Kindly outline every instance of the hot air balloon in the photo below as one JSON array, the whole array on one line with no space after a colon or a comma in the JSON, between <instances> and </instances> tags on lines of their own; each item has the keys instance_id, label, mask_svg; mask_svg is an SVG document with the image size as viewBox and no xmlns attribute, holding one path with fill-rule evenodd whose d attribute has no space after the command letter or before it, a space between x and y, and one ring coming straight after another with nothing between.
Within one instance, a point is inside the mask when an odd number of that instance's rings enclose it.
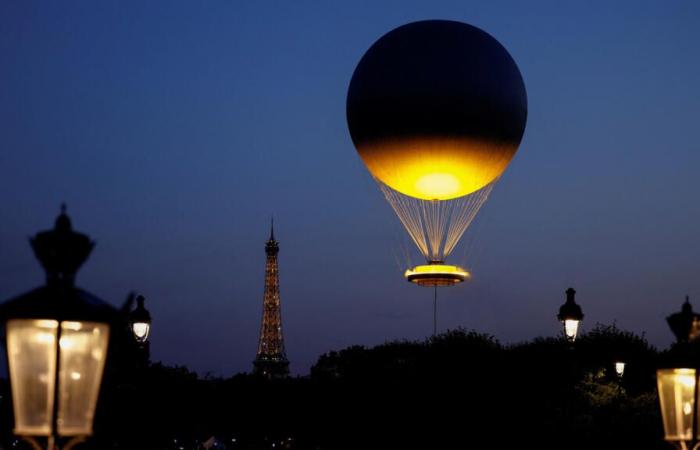
<instances>
[{"instance_id":1,"label":"hot air balloon","mask_svg":"<svg viewBox=\"0 0 700 450\"><path fill-rule=\"evenodd\" d=\"M473 220L518 149L524 132L527 115L527 97L522 77L516 64L504 47L493 37L476 27L456 21L428 20L403 25L384 35L367 50L354 71L347 94L347 119L350 135L358 153L419 250L426 259L426 263L407 270L405 276L409 281L425 286L443 286L457 284L469 278L471 273L457 266L444 263Z\"/></svg>"}]
</instances>

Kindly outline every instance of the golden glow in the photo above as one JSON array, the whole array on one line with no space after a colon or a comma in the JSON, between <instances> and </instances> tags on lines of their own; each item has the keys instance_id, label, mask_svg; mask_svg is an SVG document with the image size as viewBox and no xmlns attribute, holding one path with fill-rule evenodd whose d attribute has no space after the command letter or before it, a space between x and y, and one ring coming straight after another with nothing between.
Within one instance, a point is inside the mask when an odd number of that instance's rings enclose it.
<instances>
[{"instance_id":1,"label":"golden glow","mask_svg":"<svg viewBox=\"0 0 700 450\"><path fill-rule=\"evenodd\" d=\"M675 372L680 372L676 374L676 381L682 385L683 387L691 389L695 387L695 371L691 369L679 369Z\"/></svg>"},{"instance_id":2,"label":"golden glow","mask_svg":"<svg viewBox=\"0 0 700 450\"><path fill-rule=\"evenodd\" d=\"M424 286L447 286L457 284L470 278L471 274L467 271L457 266L452 265L434 264L422 265L406 270L404 276L409 281Z\"/></svg>"},{"instance_id":3,"label":"golden glow","mask_svg":"<svg viewBox=\"0 0 700 450\"><path fill-rule=\"evenodd\" d=\"M457 274L466 278L470 276L469 272L457 266L452 265L432 264L427 265L420 265L406 271L405 275L407 276L411 274Z\"/></svg>"},{"instance_id":4,"label":"golden glow","mask_svg":"<svg viewBox=\"0 0 700 450\"><path fill-rule=\"evenodd\" d=\"M55 338L55 332L40 332L42 331L35 333L34 338L37 342L47 344L51 344L54 342Z\"/></svg>"},{"instance_id":5,"label":"golden glow","mask_svg":"<svg viewBox=\"0 0 700 450\"><path fill-rule=\"evenodd\" d=\"M499 144L471 138L410 138L362 144L358 146L358 152L372 175L391 188L405 195L425 200L447 200L467 195L483 188L501 175L508 165L517 149L516 145L504 143Z\"/></svg>"},{"instance_id":6,"label":"golden glow","mask_svg":"<svg viewBox=\"0 0 700 450\"><path fill-rule=\"evenodd\" d=\"M60 339L59 343L61 350L68 350L72 349L75 345L75 343L73 339L64 336Z\"/></svg>"},{"instance_id":7,"label":"golden glow","mask_svg":"<svg viewBox=\"0 0 700 450\"><path fill-rule=\"evenodd\" d=\"M22 435L47 436L51 433L51 418L53 413L56 364L56 341L58 322L51 320L10 320L7 324L7 340L8 360L14 409L15 427L15 434Z\"/></svg>"},{"instance_id":8,"label":"golden glow","mask_svg":"<svg viewBox=\"0 0 700 450\"><path fill-rule=\"evenodd\" d=\"M51 434L54 408L54 399L58 398L56 423L58 436L77 436L90 435L108 344L109 328L106 324L86 322L60 322L60 337L58 349L56 343L59 331L59 322L50 320L15 319L7 322L7 337L8 359L15 416L15 433L24 436L47 436ZM60 357L60 366L56 363Z\"/></svg>"},{"instance_id":9,"label":"golden glow","mask_svg":"<svg viewBox=\"0 0 700 450\"><path fill-rule=\"evenodd\" d=\"M72 321L62 322L62 328L74 331L79 331L82 327L82 323Z\"/></svg>"},{"instance_id":10,"label":"golden glow","mask_svg":"<svg viewBox=\"0 0 700 450\"><path fill-rule=\"evenodd\" d=\"M63 436L76 436L92 434L92 425L105 362L104 357L107 351L109 332L109 327L105 324L89 322L62 322L61 326L59 383L60 397L57 420L59 434Z\"/></svg>"},{"instance_id":11,"label":"golden glow","mask_svg":"<svg viewBox=\"0 0 700 450\"><path fill-rule=\"evenodd\" d=\"M694 401L695 397L696 375L695 369L682 368L680 369L661 369L657 371L657 382L665 435L665 439L671 441L689 441L692 437Z\"/></svg>"},{"instance_id":12,"label":"golden glow","mask_svg":"<svg viewBox=\"0 0 700 450\"><path fill-rule=\"evenodd\" d=\"M58 321L54 320L34 320L34 326L40 328L54 329L58 328Z\"/></svg>"},{"instance_id":13,"label":"golden glow","mask_svg":"<svg viewBox=\"0 0 700 450\"><path fill-rule=\"evenodd\" d=\"M458 178L452 174L448 173L429 173L418 178L416 182L416 189L420 192L425 193L437 199L451 198L459 195L460 187L460 182Z\"/></svg>"}]
</instances>

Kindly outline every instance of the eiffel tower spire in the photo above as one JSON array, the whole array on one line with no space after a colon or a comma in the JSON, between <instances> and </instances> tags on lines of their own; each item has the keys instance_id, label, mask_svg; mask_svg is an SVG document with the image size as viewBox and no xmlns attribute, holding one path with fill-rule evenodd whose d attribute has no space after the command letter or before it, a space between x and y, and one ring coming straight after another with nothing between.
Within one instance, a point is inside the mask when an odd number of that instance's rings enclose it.
<instances>
[{"instance_id":1,"label":"eiffel tower spire","mask_svg":"<svg viewBox=\"0 0 700 450\"><path fill-rule=\"evenodd\" d=\"M262 321L256 359L254 363L254 372L269 378L275 378L287 376L289 363L286 356L282 328L278 267L278 258L279 246L274 237L274 222L272 222L270 237L265 246L266 257L265 280Z\"/></svg>"}]
</instances>

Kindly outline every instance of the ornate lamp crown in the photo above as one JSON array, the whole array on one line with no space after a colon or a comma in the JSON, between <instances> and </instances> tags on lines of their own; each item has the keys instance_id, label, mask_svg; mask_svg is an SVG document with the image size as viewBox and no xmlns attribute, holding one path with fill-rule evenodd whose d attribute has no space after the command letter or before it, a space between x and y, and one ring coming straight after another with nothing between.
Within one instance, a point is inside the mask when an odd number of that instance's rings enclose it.
<instances>
[{"instance_id":1,"label":"ornate lamp crown","mask_svg":"<svg viewBox=\"0 0 700 450\"><path fill-rule=\"evenodd\" d=\"M66 206L64 203L61 207L61 213L57 218L53 229L41 232L29 240L37 258L46 272L48 284L62 283L73 285L76 273L89 256L94 246L94 242L85 234L73 231L71 221L66 212Z\"/></svg>"},{"instance_id":2,"label":"ornate lamp crown","mask_svg":"<svg viewBox=\"0 0 700 450\"><path fill-rule=\"evenodd\" d=\"M146 323L151 324L152 320L150 313L145 307L144 304L145 300L143 296L140 295L136 298L137 306L131 314L131 319L133 323Z\"/></svg>"},{"instance_id":3,"label":"ornate lamp crown","mask_svg":"<svg viewBox=\"0 0 700 450\"><path fill-rule=\"evenodd\" d=\"M573 288L569 288L566 292L567 299L565 303L560 307L558 317L559 321L570 320L576 320L581 321L584 316L581 307L575 301L575 296L576 292Z\"/></svg>"},{"instance_id":4,"label":"ornate lamp crown","mask_svg":"<svg viewBox=\"0 0 700 450\"><path fill-rule=\"evenodd\" d=\"M680 312L675 313L667 317L667 322L678 342L682 343L696 340L700 334L700 314L694 312L687 296Z\"/></svg>"}]
</instances>

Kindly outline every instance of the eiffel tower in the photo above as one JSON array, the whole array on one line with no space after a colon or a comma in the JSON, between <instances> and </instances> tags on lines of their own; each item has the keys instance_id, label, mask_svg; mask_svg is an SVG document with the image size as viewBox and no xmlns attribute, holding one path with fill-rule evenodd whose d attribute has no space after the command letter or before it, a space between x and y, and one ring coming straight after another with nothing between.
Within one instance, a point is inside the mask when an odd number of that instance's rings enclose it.
<instances>
[{"instance_id":1,"label":"eiffel tower","mask_svg":"<svg viewBox=\"0 0 700 450\"><path fill-rule=\"evenodd\" d=\"M254 364L254 373L270 378L280 378L288 376L289 370L289 363L286 356L283 336L280 303L278 264L278 258L279 246L274 237L274 223L272 223L270 237L265 246L266 258L264 295L263 304L263 313L257 354Z\"/></svg>"}]
</instances>

